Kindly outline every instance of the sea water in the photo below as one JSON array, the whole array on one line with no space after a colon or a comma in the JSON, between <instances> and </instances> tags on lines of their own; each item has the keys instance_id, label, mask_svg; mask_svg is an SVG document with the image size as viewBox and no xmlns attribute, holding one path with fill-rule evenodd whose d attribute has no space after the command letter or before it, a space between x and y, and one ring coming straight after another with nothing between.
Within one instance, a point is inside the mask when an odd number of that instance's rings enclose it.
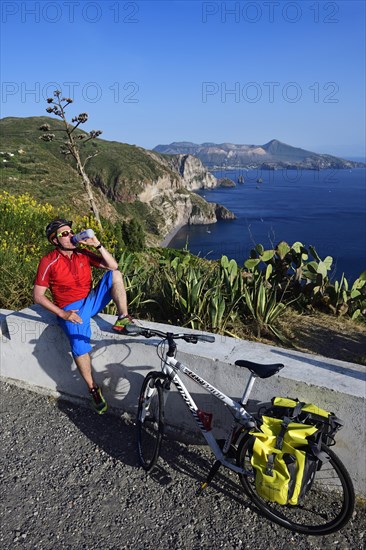
<instances>
[{"instance_id":1,"label":"sea water","mask_svg":"<svg viewBox=\"0 0 366 550\"><path fill-rule=\"evenodd\" d=\"M351 281L358 277L366 268L366 169L349 170L281 170L271 171L249 170L231 170L212 172L218 178L231 178L235 183L235 187L222 187L211 190L202 190L198 193L208 201L222 204L236 215L236 219L231 221L221 221L215 224L186 226L179 231L169 244L169 248L182 248L187 246L191 253L212 259L217 259L224 255L234 259L241 265L249 257L250 251L258 242L267 249L274 248L281 240L291 244L299 240L306 248L310 245L315 247L320 257L333 256L333 265L329 274L333 280L340 279L342 272ZM244 177L244 183L237 183L240 176Z\"/></svg>"}]
</instances>

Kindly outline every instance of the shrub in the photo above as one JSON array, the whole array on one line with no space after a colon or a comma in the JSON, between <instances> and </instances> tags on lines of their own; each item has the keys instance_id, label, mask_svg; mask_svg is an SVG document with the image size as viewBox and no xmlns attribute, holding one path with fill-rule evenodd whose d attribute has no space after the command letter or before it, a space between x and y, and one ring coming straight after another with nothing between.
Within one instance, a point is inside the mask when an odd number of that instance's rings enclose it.
<instances>
[{"instance_id":1,"label":"shrub","mask_svg":"<svg viewBox=\"0 0 366 550\"><path fill-rule=\"evenodd\" d=\"M0 272L0 308L9 309L21 309L32 304L32 291L36 272L40 258L53 248L48 242L45 236L45 228L51 219L59 216L74 220L73 227L76 231L90 227L98 234L100 228L93 217L73 215L72 211L60 212L48 203L41 204L28 194L24 194L17 196L12 195L6 192L0 192L0 261L2 268ZM106 247L113 252L118 243L114 233L114 227L107 224L103 236L103 241Z\"/></svg>"}]
</instances>

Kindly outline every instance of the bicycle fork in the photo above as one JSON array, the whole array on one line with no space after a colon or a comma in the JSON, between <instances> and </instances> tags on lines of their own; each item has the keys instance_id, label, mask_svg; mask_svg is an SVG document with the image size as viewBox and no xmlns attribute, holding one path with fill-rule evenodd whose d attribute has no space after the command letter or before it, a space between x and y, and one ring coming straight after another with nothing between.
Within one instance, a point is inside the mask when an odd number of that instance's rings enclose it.
<instances>
[{"instance_id":1,"label":"bicycle fork","mask_svg":"<svg viewBox=\"0 0 366 550\"><path fill-rule=\"evenodd\" d=\"M155 389L158 383L161 387L163 391L164 408L165 406L168 392L170 388L170 381L168 377L157 377L156 379L152 378L149 385L148 385L145 398L143 400L143 404L140 417L141 422L145 421L146 416L149 412L152 397L155 395Z\"/></svg>"}]
</instances>

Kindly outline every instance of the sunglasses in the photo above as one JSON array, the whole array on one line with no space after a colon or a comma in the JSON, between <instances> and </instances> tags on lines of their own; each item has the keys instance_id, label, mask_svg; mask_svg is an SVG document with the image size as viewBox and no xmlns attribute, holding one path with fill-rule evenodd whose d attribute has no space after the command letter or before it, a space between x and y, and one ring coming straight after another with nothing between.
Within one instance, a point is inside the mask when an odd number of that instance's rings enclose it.
<instances>
[{"instance_id":1,"label":"sunglasses","mask_svg":"<svg viewBox=\"0 0 366 550\"><path fill-rule=\"evenodd\" d=\"M72 230L66 230L62 231L63 232L57 234L56 236L59 237L67 237L70 233L70 235L74 235L74 231Z\"/></svg>"}]
</instances>

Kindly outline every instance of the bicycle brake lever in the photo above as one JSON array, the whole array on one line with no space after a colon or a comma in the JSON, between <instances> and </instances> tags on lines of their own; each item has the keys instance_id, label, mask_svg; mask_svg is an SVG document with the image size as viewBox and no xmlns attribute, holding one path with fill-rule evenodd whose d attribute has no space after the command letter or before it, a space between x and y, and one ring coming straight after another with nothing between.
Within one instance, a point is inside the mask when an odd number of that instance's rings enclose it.
<instances>
[{"instance_id":1,"label":"bicycle brake lever","mask_svg":"<svg viewBox=\"0 0 366 550\"><path fill-rule=\"evenodd\" d=\"M129 325L127 324L124 329L126 334L132 335L136 335L140 334L147 337L146 334L149 333L149 338L151 335L149 330L142 327L140 327L136 325Z\"/></svg>"},{"instance_id":2,"label":"bicycle brake lever","mask_svg":"<svg viewBox=\"0 0 366 550\"><path fill-rule=\"evenodd\" d=\"M185 335L183 339L188 343L190 343L197 344L198 340L198 338L196 336L192 335Z\"/></svg>"}]
</instances>

